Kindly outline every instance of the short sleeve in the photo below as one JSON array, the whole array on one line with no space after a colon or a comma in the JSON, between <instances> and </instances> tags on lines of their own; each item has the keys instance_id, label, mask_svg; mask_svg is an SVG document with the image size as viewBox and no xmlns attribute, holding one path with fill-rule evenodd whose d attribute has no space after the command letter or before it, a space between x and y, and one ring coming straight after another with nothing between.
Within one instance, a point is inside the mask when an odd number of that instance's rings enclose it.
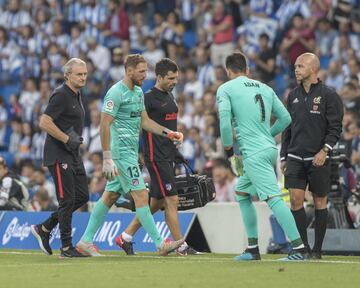
<instances>
[{"instance_id":1,"label":"short sleeve","mask_svg":"<svg viewBox=\"0 0 360 288\"><path fill-rule=\"evenodd\" d=\"M102 110L102 112L107 114L113 117L116 115L121 105L121 101L122 95L120 91L116 91L116 89L112 88L114 89L110 89L105 96L103 105Z\"/></svg>"},{"instance_id":2,"label":"short sleeve","mask_svg":"<svg viewBox=\"0 0 360 288\"><path fill-rule=\"evenodd\" d=\"M64 95L61 95L61 93L57 91L53 93L53 94L50 98L48 105L43 113L49 116L54 120L56 120L63 112L65 107L64 100Z\"/></svg>"}]
</instances>

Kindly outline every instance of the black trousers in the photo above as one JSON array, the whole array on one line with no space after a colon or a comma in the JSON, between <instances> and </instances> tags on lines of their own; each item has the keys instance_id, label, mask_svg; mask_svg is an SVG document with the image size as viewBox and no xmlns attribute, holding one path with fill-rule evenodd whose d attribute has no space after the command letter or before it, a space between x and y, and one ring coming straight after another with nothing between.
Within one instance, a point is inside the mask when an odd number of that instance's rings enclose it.
<instances>
[{"instance_id":1,"label":"black trousers","mask_svg":"<svg viewBox=\"0 0 360 288\"><path fill-rule=\"evenodd\" d=\"M88 202L89 198L88 184L84 166L82 162L79 161L74 163L62 163L56 162L56 164L48 167L55 184L57 197L59 204L57 211L53 212L49 218L44 222L42 224L46 229L50 231L59 223L60 234L61 236L62 247L72 246L72 234L71 236L72 229L71 225L72 221L72 213L79 208Z\"/></svg>"}]
</instances>

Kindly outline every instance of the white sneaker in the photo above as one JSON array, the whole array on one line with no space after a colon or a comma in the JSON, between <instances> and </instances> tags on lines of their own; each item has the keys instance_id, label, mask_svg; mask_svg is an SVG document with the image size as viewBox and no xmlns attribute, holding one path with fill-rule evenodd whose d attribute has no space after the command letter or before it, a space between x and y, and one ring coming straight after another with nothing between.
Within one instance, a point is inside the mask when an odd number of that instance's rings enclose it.
<instances>
[{"instance_id":1,"label":"white sneaker","mask_svg":"<svg viewBox=\"0 0 360 288\"><path fill-rule=\"evenodd\" d=\"M91 242L87 242L83 240L81 240L77 243L76 247L79 252L85 255L93 257L99 257L103 256L103 255L99 253L99 250L95 244Z\"/></svg>"},{"instance_id":2,"label":"white sneaker","mask_svg":"<svg viewBox=\"0 0 360 288\"><path fill-rule=\"evenodd\" d=\"M185 239L181 239L176 241L172 241L170 238L166 238L158 248L158 254L161 256L165 256L169 254L171 252L175 250L181 246L185 241Z\"/></svg>"}]
</instances>

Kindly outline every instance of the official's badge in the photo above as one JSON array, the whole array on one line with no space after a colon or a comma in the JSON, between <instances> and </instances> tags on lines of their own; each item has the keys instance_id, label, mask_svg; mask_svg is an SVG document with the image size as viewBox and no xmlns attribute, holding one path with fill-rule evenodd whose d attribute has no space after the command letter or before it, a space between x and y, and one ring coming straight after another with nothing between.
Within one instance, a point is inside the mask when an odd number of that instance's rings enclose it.
<instances>
[{"instance_id":1,"label":"official's badge","mask_svg":"<svg viewBox=\"0 0 360 288\"><path fill-rule=\"evenodd\" d=\"M66 170L68 168L68 164L66 163L62 163L61 165L64 170Z\"/></svg>"}]
</instances>

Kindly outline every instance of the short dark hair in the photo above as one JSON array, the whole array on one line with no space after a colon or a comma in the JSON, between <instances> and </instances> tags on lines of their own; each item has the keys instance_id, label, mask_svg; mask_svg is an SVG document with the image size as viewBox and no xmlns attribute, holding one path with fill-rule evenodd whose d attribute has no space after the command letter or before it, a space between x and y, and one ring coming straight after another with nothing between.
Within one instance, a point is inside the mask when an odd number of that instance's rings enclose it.
<instances>
[{"instance_id":1,"label":"short dark hair","mask_svg":"<svg viewBox=\"0 0 360 288\"><path fill-rule=\"evenodd\" d=\"M158 76L165 77L169 71L173 72L177 72L179 69L176 63L172 60L168 58L164 58L162 59L156 63L155 68L155 72L156 76Z\"/></svg>"},{"instance_id":2,"label":"short dark hair","mask_svg":"<svg viewBox=\"0 0 360 288\"><path fill-rule=\"evenodd\" d=\"M259 37L259 39L262 39L263 38L267 40L268 42L269 40L270 39L268 34L266 33L261 33Z\"/></svg>"},{"instance_id":3,"label":"short dark hair","mask_svg":"<svg viewBox=\"0 0 360 288\"><path fill-rule=\"evenodd\" d=\"M7 166L5 158L4 158L0 156L0 166L1 166L5 168L7 168Z\"/></svg>"},{"instance_id":4,"label":"short dark hair","mask_svg":"<svg viewBox=\"0 0 360 288\"><path fill-rule=\"evenodd\" d=\"M244 54L240 52L234 52L234 53L226 57L226 68L234 72L234 73L245 72L246 72L247 67L247 63L246 58Z\"/></svg>"},{"instance_id":5,"label":"short dark hair","mask_svg":"<svg viewBox=\"0 0 360 288\"><path fill-rule=\"evenodd\" d=\"M147 63L145 59L142 55L138 54L130 54L126 57L125 62L125 70L130 67L135 68L140 63Z\"/></svg>"}]
</instances>

